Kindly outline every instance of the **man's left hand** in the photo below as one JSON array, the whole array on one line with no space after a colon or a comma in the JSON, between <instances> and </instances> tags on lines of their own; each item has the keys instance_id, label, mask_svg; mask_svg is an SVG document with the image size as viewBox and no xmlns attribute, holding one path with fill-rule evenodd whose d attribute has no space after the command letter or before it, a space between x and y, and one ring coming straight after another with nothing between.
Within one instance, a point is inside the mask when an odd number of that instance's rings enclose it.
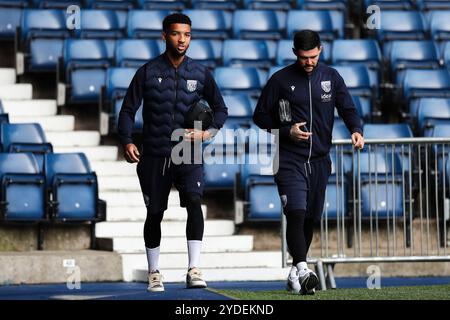
<instances>
[{"instance_id":1,"label":"man's left hand","mask_svg":"<svg viewBox=\"0 0 450 320\"><path fill-rule=\"evenodd\" d=\"M364 138L360 133L356 132L354 132L351 136L352 142L355 148L360 150L363 149L364 145Z\"/></svg>"},{"instance_id":2,"label":"man's left hand","mask_svg":"<svg viewBox=\"0 0 450 320\"><path fill-rule=\"evenodd\" d=\"M209 140L211 137L211 133L208 131L204 131L192 129L186 129L185 132L185 140L190 141L202 141Z\"/></svg>"}]
</instances>

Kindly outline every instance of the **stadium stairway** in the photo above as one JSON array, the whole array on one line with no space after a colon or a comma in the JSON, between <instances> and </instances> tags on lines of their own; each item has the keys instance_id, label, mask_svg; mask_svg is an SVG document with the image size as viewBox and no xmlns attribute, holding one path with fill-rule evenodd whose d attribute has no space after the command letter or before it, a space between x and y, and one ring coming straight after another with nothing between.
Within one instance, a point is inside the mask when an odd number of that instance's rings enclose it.
<instances>
[{"instance_id":1,"label":"stadium stairway","mask_svg":"<svg viewBox=\"0 0 450 320\"><path fill-rule=\"evenodd\" d=\"M100 145L100 134L96 131L74 131L75 117L70 115L57 115L56 100L34 100L32 84L16 83L15 69L0 69L0 95L5 111L9 114L11 123L35 122L40 123L44 130L48 141L54 145L54 152L84 152L89 159L92 169L97 173L99 184L99 197L107 202L107 221L96 224L96 234L99 250L116 251L122 258L123 281L147 281L147 263L142 232L146 214L136 172L136 166L118 160L118 147ZM282 280L286 278L287 270L281 267L281 253L277 251L253 251L253 235L235 235L235 226L233 220L206 219L203 246L200 264L206 281L273 280ZM185 235L186 210L179 207L178 191L174 190L169 195L169 206L162 224L162 234L160 266L166 282L181 282L185 280L187 261L187 247ZM203 206L204 215L207 219L207 207Z\"/></svg>"}]
</instances>

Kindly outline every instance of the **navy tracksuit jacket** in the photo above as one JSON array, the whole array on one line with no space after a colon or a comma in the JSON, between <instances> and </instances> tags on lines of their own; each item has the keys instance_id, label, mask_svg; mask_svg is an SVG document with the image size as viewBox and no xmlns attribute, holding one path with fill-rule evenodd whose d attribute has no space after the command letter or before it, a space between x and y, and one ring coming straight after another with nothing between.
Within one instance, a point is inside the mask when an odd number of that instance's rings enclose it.
<instances>
[{"instance_id":1,"label":"navy tracksuit jacket","mask_svg":"<svg viewBox=\"0 0 450 320\"><path fill-rule=\"evenodd\" d=\"M331 162L329 158L329 153L331 146L334 117L334 109L335 107L351 133L358 132L363 134L362 121L358 115L352 99L342 78L335 69L319 63L309 76L296 62L276 72L269 80L263 90L254 112L253 119L256 125L265 130L280 129L279 160L280 166L275 178L285 211L298 209L312 211L311 214L318 218L322 212L326 184L331 171ZM281 126L278 112L280 99L285 99L290 102L292 117L292 124L305 121L307 130L313 133L307 141L293 141L289 136L291 124ZM307 193L311 189L315 189L315 193Z\"/></svg>"}]
</instances>

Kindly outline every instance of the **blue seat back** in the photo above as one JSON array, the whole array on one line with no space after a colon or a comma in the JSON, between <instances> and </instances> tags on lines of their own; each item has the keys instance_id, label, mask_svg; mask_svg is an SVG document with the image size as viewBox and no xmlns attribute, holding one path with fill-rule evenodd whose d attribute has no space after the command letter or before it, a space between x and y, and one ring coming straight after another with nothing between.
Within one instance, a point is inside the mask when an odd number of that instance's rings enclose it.
<instances>
[{"instance_id":1,"label":"blue seat back","mask_svg":"<svg viewBox=\"0 0 450 320\"><path fill-rule=\"evenodd\" d=\"M293 39L295 32L305 29L309 29L318 32L323 40L332 40L338 37L338 32L334 29L331 17L329 12L320 10L316 11L302 11L294 10L288 12L287 19L287 38Z\"/></svg>"},{"instance_id":2,"label":"blue seat back","mask_svg":"<svg viewBox=\"0 0 450 320\"><path fill-rule=\"evenodd\" d=\"M424 16L418 11L398 11L394 10L390 11L382 11L381 16L380 29L377 29L377 36L379 41L402 40L400 39L409 40L417 40L425 38L426 28Z\"/></svg>"},{"instance_id":3,"label":"blue seat back","mask_svg":"<svg viewBox=\"0 0 450 320\"><path fill-rule=\"evenodd\" d=\"M66 21L64 11L53 9L46 10L32 9L25 9L23 12L21 26L22 33L21 38L25 40L35 37L49 37L60 38L69 36L66 26Z\"/></svg>"},{"instance_id":4,"label":"blue seat back","mask_svg":"<svg viewBox=\"0 0 450 320\"><path fill-rule=\"evenodd\" d=\"M2 187L1 200L5 202L5 206L2 211L4 220L29 221L43 220L45 217L45 190L44 177L42 176L37 162L32 153L0 153L0 172Z\"/></svg>"},{"instance_id":5,"label":"blue seat back","mask_svg":"<svg viewBox=\"0 0 450 320\"><path fill-rule=\"evenodd\" d=\"M237 66L239 67L244 66L266 68L268 69L271 66L273 57L271 57L267 43L263 40L225 40L223 47L223 62L224 66Z\"/></svg>"},{"instance_id":6,"label":"blue seat back","mask_svg":"<svg viewBox=\"0 0 450 320\"><path fill-rule=\"evenodd\" d=\"M171 11L165 10L130 10L128 14L127 27L128 37L133 38L160 38L161 36L162 23L164 19Z\"/></svg>"},{"instance_id":7,"label":"blue seat back","mask_svg":"<svg viewBox=\"0 0 450 320\"><path fill-rule=\"evenodd\" d=\"M231 31L232 21L232 14L229 12L221 10L186 10L182 12L189 16L192 22L191 30L193 34L196 39L202 38L215 39L225 39L229 37Z\"/></svg>"},{"instance_id":8,"label":"blue seat back","mask_svg":"<svg viewBox=\"0 0 450 320\"><path fill-rule=\"evenodd\" d=\"M282 38L285 28L286 14L278 11L262 10L235 10L233 18L233 37L237 39L260 39L277 40Z\"/></svg>"},{"instance_id":9,"label":"blue seat back","mask_svg":"<svg viewBox=\"0 0 450 320\"><path fill-rule=\"evenodd\" d=\"M18 8L4 8L0 7L0 39L13 39L15 35L16 28L20 26L21 22L22 13L22 9Z\"/></svg>"},{"instance_id":10,"label":"blue seat back","mask_svg":"<svg viewBox=\"0 0 450 320\"><path fill-rule=\"evenodd\" d=\"M248 67L240 68L223 67L215 68L214 76L220 89L221 89L223 94L238 93L246 93L250 94L254 96L259 94L262 87L260 71L255 68Z\"/></svg>"},{"instance_id":11,"label":"blue seat back","mask_svg":"<svg viewBox=\"0 0 450 320\"><path fill-rule=\"evenodd\" d=\"M159 47L157 41L153 40L133 39L123 39L117 41L116 46L116 54L115 52L116 65L122 67L133 67L135 68L139 67L150 60L160 55Z\"/></svg>"},{"instance_id":12,"label":"blue seat back","mask_svg":"<svg viewBox=\"0 0 450 320\"><path fill-rule=\"evenodd\" d=\"M123 36L125 27L120 19L119 14L114 11L109 10L84 9L80 11L81 13L81 27L78 31L79 37L86 38L119 38Z\"/></svg>"}]
</instances>

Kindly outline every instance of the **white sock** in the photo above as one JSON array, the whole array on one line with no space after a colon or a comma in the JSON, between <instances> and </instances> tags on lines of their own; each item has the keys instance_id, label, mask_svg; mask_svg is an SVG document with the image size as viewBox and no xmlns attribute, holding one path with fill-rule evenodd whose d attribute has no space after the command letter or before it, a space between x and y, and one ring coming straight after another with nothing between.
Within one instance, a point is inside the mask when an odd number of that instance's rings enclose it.
<instances>
[{"instance_id":1,"label":"white sock","mask_svg":"<svg viewBox=\"0 0 450 320\"><path fill-rule=\"evenodd\" d=\"M187 240L189 264L188 269L199 266L199 264L201 249L202 241L198 240Z\"/></svg>"},{"instance_id":2,"label":"white sock","mask_svg":"<svg viewBox=\"0 0 450 320\"><path fill-rule=\"evenodd\" d=\"M302 274L307 271L308 267L306 262L299 262L296 266L299 273L300 274Z\"/></svg>"},{"instance_id":3,"label":"white sock","mask_svg":"<svg viewBox=\"0 0 450 320\"><path fill-rule=\"evenodd\" d=\"M154 271L159 270L159 262L160 248L159 246L155 248L147 248L146 246L146 250L148 265L148 269L149 273Z\"/></svg>"}]
</instances>

